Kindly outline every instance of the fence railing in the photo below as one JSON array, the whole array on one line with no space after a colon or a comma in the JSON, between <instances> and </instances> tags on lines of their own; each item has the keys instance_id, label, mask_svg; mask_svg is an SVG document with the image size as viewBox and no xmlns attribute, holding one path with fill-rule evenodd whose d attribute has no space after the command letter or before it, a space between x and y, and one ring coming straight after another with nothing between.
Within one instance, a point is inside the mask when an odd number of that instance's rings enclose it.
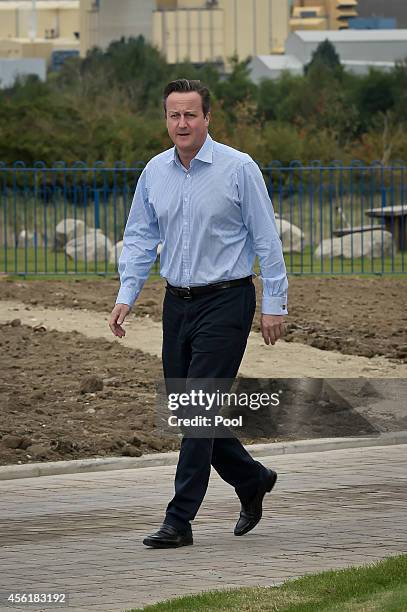
<instances>
[{"instance_id":1,"label":"fence railing","mask_svg":"<svg viewBox=\"0 0 407 612\"><path fill-rule=\"evenodd\" d=\"M307 165L294 161L285 166L278 162L261 167L276 215L277 226L282 240L288 272L296 274L387 274L404 273L407 247L407 203L406 166L401 162L386 167L378 163L366 165L356 160L346 167L337 161L325 166L317 161ZM0 272L15 275L43 274L48 275L71 274L116 274L123 232L135 188L144 164L140 162L129 168L119 162L111 169L98 162L92 168L79 161L68 168L62 161L51 168L40 162L28 167L20 161L10 165L0 164Z\"/></svg>"}]
</instances>

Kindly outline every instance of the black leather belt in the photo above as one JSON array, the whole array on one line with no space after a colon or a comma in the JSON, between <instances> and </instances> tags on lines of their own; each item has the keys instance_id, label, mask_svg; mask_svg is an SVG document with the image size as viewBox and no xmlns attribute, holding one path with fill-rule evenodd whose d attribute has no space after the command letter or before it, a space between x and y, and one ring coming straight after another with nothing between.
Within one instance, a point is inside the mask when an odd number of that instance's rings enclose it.
<instances>
[{"instance_id":1,"label":"black leather belt","mask_svg":"<svg viewBox=\"0 0 407 612\"><path fill-rule=\"evenodd\" d=\"M244 278L227 281L223 281L206 285L191 287L176 287L171 285L167 282L166 289L173 295L186 299L191 299L195 296L207 294L220 290L238 286L250 285L252 282L252 275Z\"/></svg>"}]
</instances>

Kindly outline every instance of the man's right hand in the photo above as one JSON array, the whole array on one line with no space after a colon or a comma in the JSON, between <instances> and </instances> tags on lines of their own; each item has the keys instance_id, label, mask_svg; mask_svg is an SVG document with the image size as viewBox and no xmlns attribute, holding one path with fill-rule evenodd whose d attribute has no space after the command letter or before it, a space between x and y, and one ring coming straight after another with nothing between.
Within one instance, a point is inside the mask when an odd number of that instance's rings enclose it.
<instances>
[{"instance_id":1,"label":"man's right hand","mask_svg":"<svg viewBox=\"0 0 407 612\"><path fill-rule=\"evenodd\" d=\"M109 326L111 330L114 335L120 338L124 337L126 333L125 329L122 326L124 320L130 311L130 307L126 304L116 304L113 309L110 316L109 322Z\"/></svg>"}]
</instances>

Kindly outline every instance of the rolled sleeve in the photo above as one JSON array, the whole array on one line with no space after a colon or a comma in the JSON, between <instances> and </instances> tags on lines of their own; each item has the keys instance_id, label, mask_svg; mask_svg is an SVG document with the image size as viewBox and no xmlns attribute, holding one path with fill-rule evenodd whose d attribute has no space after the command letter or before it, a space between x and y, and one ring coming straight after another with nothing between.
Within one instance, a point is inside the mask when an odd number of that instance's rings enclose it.
<instances>
[{"instance_id":1,"label":"rolled sleeve","mask_svg":"<svg viewBox=\"0 0 407 612\"><path fill-rule=\"evenodd\" d=\"M160 241L160 236L158 222L152 206L149 202L146 184L146 167L139 178L123 236L123 248L119 260L118 269L120 277L120 288L117 296L116 303L126 304L132 307L149 275L151 268L157 257L157 247Z\"/></svg>"},{"instance_id":2,"label":"rolled sleeve","mask_svg":"<svg viewBox=\"0 0 407 612\"><path fill-rule=\"evenodd\" d=\"M288 282L282 247L275 220L274 212L261 171L254 161L250 160L242 165L238 173L238 187L243 220L252 239L255 253L259 260L260 269L263 286L262 314L284 315L288 314L287 300Z\"/></svg>"}]
</instances>

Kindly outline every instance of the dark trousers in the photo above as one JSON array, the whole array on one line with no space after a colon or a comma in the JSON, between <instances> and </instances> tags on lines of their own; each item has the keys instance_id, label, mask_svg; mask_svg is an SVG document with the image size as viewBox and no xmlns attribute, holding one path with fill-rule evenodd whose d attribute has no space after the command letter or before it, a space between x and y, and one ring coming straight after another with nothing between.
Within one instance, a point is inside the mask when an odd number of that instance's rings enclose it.
<instances>
[{"instance_id":1,"label":"dark trousers","mask_svg":"<svg viewBox=\"0 0 407 612\"><path fill-rule=\"evenodd\" d=\"M233 379L237 374L246 346L256 306L254 284L220 290L186 300L166 291L163 308L163 366L165 379ZM175 494L167 508L165 522L180 530L185 530L196 515L206 493L212 465L222 479L234 487L239 498L243 501L253 496L266 472L265 468L251 457L236 437L216 437L200 438L183 436L175 480Z\"/></svg>"}]
</instances>

